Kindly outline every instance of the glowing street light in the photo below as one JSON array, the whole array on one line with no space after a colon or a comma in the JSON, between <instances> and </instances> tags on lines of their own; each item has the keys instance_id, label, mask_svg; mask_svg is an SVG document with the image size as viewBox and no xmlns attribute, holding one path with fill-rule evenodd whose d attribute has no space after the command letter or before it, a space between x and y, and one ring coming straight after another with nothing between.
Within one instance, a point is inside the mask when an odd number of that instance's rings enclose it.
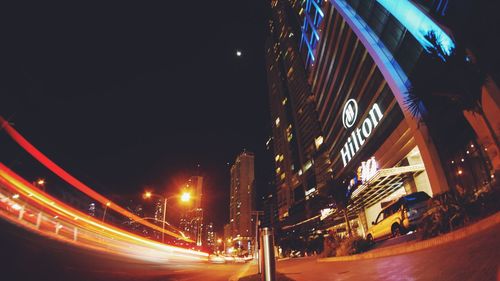
<instances>
[{"instance_id":1,"label":"glowing street light","mask_svg":"<svg viewBox=\"0 0 500 281\"><path fill-rule=\"evenodd\" d=\"M236 50L236 55L237 57L241 57L242 55L242 51L238 50Z\"/></svg>"},{"instance_id":2,"label":"glowing street light","mask_svg":"<svg viewBox=\"0 0 500 281\"><path fill-rule=\"evenodd\" d=\"M183 192L181 196L181 201L184 202L189 202L191 199L191 194L188 192Z\"/></svg>"},{"instance_id":3,"label":"glowing street light","mask_svg":"<svg viewBox=\"0 0 500 281\"><path fill-rule=\"evenodd\" d=\"M162 232L162 243L164 243L164 235L166 219L167 203L169 198L170 199L176 197L180 197L180 198L182 202L186 202L190 201L191 197L190 193L188 192L184 192L181 194L175 194L168 197L166 197L159 195L153 193L149 191L146 191L142 196L146 199L152 198L154 196L158 197L164 201L163 211Z\"/></svg>"},{"instance_id":4,"label":"glowing street light","mask_svg":"<svg viewBox=\"0 0 500 281\"><path fill-rule=\"evenodd\" d=\"M105 221L105 217L107 210L107 209L111 204L111 202L107 202L105 205L104 211L102 219L102 223L103 222Z\"/></svg>"},{"instance_id":5,"label":"glowing street light","mask_svg":"<svg viewBox=\"0 0 500 281\"><path fill-rule=\"evenodd\" d=\"M44 191L45 191L45 186L46 182L45 179L41 178L37 179L37 180L33 182L33 185L38 187Z\"/></svg>"}]
</instances>

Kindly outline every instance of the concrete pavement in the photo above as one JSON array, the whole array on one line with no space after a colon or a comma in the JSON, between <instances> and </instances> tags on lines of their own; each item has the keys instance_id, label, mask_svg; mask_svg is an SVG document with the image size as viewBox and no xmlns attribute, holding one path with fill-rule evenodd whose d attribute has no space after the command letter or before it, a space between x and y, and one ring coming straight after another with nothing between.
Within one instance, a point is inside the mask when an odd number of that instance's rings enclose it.
<instances>
[{"instance_id":1,"label":"concrete pavement","mask_svg":"<svg viewBox=\"0 0 500 281\"><path fill-rule=\"evenodd\" d=\"M295 281L317 280L378 280L389 281L393 280L454 281L468 280L473 281L489 281L500 280L499 272L500 268L500 226L497 226L463 239L427 249L405 254L378 258L353 261L318 262L317 258L305 258L284 260L277 263L277 270Z\"/></svg>"}]
</instances>

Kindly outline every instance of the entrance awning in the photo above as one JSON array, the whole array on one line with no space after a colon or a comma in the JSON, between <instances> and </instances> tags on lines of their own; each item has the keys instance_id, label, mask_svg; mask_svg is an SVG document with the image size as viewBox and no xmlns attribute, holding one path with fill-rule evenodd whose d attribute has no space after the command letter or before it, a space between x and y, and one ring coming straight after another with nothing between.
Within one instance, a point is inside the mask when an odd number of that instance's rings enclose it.
<instances>
[{"instance_id":1,"label":"entrance awning","mask_svg":"<svg viewBox=\"0 0 500 281\"><path fill-rule=\"evenodd\" d=\"M352 194L351 199L352 201L348 208L350 212L359 212L362 208L371 206L375 204L385 197L392 193L403 186L404 179L411 175L415 175L420 173L425 170L423 163L418 165L403 166L378 170L375 175L365 183L358 187Z\"/></svg>"}]
</instances>

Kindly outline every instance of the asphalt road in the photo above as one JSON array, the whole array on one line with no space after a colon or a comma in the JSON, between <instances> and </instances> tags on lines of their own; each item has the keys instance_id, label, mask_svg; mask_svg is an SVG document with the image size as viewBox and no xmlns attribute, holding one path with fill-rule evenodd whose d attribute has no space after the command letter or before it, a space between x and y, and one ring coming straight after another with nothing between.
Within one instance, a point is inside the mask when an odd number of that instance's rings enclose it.
<instances>
[{"instance_id":1,"label":"asphalt road","mask_svg":"<svg viewBox=\"0 0 500 281\"><path fill-rule=\"evenodd\" d=\"M500 227L496 226L468 238L432 248L402 255L346 262L318 262L316 258L305 258L285 260L277 263L277 270L296 281L311 280L333 280L337 281L348 280L414 281L418 280L427 281L460 281L464 280L477 281L489 281L500 280Z\"/></svg>"},{"instance_id":2,"label":"asphalt road","mask_svg":"<svg viewBox=\"0 0 500 281\"><path fill-rule=\"evenodd\" d=\"M222 280L226 281L248 268L246 264L213 264L200 262L191 264L164 264L150 263L116 255L81 248L51 240L0 220L0 280L17 281L33 280L42 281L95 281L113 280L120 281L164 281L175 280L192 281L203 280L214 281Z\"/></svg>"},{"instance_id":3,"label":"asphalt road","mask_svg":"<svg viewBox=\"0 0 500 281\"><path fill-rule=\"evenodd\" d=\"M251 265L227 264L218 265L206 263L182 264L155 264L120 256L82 249L45 238L0 220L0 280L74 281L113 280L123 281L214 280L234 280L237 275L247 270ZM500 227L497 226L465 239L436 247L403 255L347 262L318 262L316 258L304 258L281 261L277 263L277 270L295 281L312 280L382 280L386 281L397 280L424 280L455 281L468 280L472 281L499 280L500 260ZM253 264L249 274L256 269Z\"/></svg>"}]
</instances>

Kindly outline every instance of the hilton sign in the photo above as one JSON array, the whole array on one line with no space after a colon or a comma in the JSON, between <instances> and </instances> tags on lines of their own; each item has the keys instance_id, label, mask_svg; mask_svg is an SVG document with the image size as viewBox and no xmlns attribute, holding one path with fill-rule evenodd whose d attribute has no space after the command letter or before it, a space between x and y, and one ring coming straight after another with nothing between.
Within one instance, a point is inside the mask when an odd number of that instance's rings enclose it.
<instances>
[{"instance_id":1,"label":"hilton sign","mask_svg":"<svg viewBox=\"0 0 500 281\"><path fill-rule=\"evenodd\" d=\"M360 149L379 123L383 116L382 112L376 102L374 104L365 120L362 122L360 127L353 129L351 134L348 138L347 141L341 151L341 156L345 167L348 163ZM348 129L355 124L358 113L358 105L354 99L349 99L344 106L342 117L342 121L345 128Z\"/></svg>"}]
</instances>

